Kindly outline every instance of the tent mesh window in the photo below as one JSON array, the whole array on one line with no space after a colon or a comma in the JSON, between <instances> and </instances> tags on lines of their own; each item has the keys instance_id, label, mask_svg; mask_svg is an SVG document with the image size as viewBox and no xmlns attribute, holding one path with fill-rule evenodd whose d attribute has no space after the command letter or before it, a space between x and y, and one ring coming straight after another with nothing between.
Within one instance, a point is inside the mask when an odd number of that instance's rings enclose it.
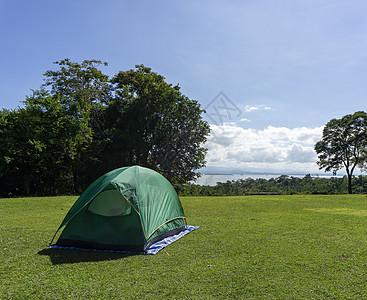
<instances>
[{"instance_id":1,"label":"tent mesh window","mask_svg":"<svg viewBox=\"0 0 367 300\"><path fill-rule=\"evenodd\" d=\"M131 206L129 203L115 187L110 183L102 192L97 195L89 205L88 210L93 213L104 216L120 216L127 215L131 214Z\"/></svg>"}]
</instances>

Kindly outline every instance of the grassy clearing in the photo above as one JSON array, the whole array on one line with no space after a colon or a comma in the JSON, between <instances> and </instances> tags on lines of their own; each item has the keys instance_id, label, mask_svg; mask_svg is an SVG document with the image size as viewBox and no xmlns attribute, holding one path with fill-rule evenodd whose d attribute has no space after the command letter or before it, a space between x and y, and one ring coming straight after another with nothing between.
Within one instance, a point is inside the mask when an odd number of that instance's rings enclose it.
<instances>
[{"instance_id":1,"label":"grassy clearing","mask_svg":"<svg viewBox=\"0 0 367 300\"><path fill-rule=\"evenodd\" d=\"M273 298L280 299L367 299L367 197L342 195L337 196L267 196L196 198L183 197L182 201L189 224L202 226L154 256L140 255L130 256L115 254L46 249L49 241L76 197L33 198L21 199L0 199L0 299L67 299L110 298L143 299L151 298L226 299L234 298L263 299Z\"/></svg>"}]
</instances>

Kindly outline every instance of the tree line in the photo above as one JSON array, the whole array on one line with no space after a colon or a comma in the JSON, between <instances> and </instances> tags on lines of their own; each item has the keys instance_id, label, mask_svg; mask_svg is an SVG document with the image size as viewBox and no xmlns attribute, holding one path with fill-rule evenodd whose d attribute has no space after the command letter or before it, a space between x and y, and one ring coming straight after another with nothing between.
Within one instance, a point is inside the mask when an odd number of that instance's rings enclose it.
<instances>
[{"instance_id":1,"label":"tree line","mask_svg":"<svg viewBox=\"0 0 367 300\"><path fill-rule=\"evenodd\" d=\"M182 94L179 86L167 83L163 77L143 65L138 65L133 69L120 72L111 78L102 72L100 68L108 64L97 60L86 60L80 63L65 59L55 63L58 69L45 71L45 82L22 102L21 106L13 110L5 109L0 110L0 196L78 194L102 174L119 167L133 165L145 166L160 172L174 184L182 184L195 179L198 175L195 171L205 165L205 154L207 150L203 145L206 140L210 130L208 123L201 118L203 111L198 102Z\"/></svg>"},{"instance_id":2,"label":"tree line","mask_svg":"<svg viewBox=\"0 0 367 300\"><path fill-rule=\"evenodd\" d=\"M282 175L276 178L266 179L259 178L255 179L250 178L234 180L225 182L218 182L215 186L199 185L190 183L179 187L179 194L183 196L236 196L256 194L280 194L284 195L303 194L344 194L348 193L348 176L324 178L318 177L313 177L309 174L301 178L292 176ZM351 182L352 188L354 193L367 193L367 176L360 175L358 176L353 176Z\"/></svg>"}]
</instances>

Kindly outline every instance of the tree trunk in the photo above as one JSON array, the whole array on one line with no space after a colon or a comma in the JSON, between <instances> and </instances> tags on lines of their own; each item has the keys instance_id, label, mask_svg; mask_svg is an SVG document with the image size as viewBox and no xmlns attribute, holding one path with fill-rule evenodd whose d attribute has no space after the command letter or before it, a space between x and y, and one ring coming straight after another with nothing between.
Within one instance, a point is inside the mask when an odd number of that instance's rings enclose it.
<instances>
[{"instance_id":1,"label":"tree trunk","mask_svg":"<svg viewBox=\"0 0 367 300\"><path fill-rule=\"evenodd\" d=\"M350 174L348 174L348 194L352 194L352 175Z\"/></svg>"}]
</instances>

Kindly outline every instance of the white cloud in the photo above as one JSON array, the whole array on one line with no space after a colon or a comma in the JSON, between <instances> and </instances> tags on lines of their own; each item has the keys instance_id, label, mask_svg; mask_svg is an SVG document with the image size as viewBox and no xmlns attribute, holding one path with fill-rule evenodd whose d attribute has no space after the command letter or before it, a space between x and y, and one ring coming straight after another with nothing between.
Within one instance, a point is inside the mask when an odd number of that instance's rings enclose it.
<instances>
[{"instance_id":1,"label":"white cloud","mask_svg":"<svg viewBox=\"0 0 367 300\"><path fill-rule=\"evenodd\" d=\"M302 146L304 145L298 144L294 144L289 148L287 149L287 153L286 160L290 162L299 162L303 163L314 162L317 160L316 154L312 147Z\"/></svg>"},{"instance_id":2,"label":"white cloud","mask_svg":"<svg viewBox=\"0 0 367 300\"><path fill-rule=\"evenodd\" d=\"M261 110L270 110L271 108L270 106L262 105L246 105L245 108L245 112L251 112Z\"/></svg>"},{"instance_id":3,"label":"white cloud","mask_svg":"<svg viewBox=\"0 0 367 300\"><path fill-rule=\"evenodd\" d=\"M240 122L250 122L252 121L246 118L243 118L238 121Z\"/></svg>"},{"instance_id":4,"label":"white cloud","mask_svg":"<svg viewBox=\"0 0 367 300\"><path fill-rule=\"evenodd\" d=\"M290 128L269 126L263 130L247 129L231 124L225 124L220 126L216 125L211 125L211 133L206 146L208 148L207 161L207 166L243 168L259 169L271 171L276 169L300 171L318 171L316 163L317 157L314 148L314 144L321 138L323 127L310 128L306 127Z\"/></svg>"}]
</instances>

